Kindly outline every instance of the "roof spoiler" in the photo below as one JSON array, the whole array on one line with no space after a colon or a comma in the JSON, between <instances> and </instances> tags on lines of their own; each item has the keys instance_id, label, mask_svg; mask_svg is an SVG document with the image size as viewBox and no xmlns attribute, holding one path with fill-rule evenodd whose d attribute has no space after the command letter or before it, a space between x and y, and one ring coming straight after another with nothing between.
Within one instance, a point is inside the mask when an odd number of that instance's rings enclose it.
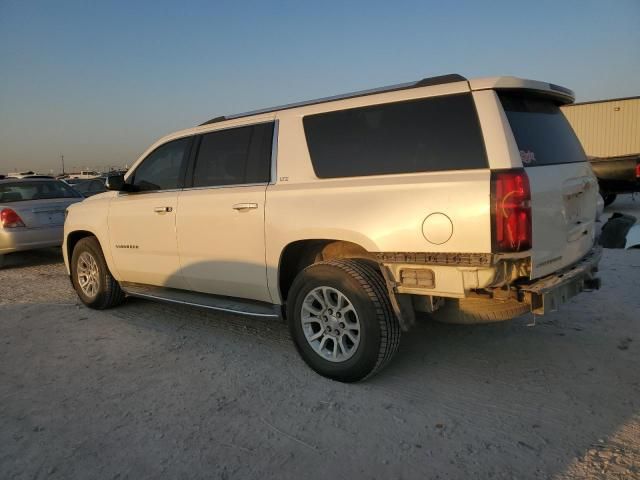
<instances>
[{"instance_id":1,"label":"roof spoiler","mask_svg":"<svg viewBox=\"0 0 640 480\"><path fill-rule=\"evenodd\" d=\"M469 81L471 89L475 91L492 89L495 90L520 90L540 93L552 97L561 104L569 104L575 102L575 95L573 91L569 89L555 84L544 82L524 79L508 76L502 77L493 77L473 79Z\"/></svg>"}]
</instances>

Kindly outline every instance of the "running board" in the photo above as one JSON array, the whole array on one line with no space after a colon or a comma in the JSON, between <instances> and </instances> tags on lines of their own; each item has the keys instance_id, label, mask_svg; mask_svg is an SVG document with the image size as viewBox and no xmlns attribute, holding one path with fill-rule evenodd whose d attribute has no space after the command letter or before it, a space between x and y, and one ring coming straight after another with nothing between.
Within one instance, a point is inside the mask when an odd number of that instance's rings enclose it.
<instances>
[{"instance_id":1,"label":"running board","mask_svg":"<svg viewBox=\"0 0 640 480\"><path fill-rule=\"evenodd\" d=\"M244 299L209 294L184 290L153 286L141 284L125 282L121 282L121 288L128 295L135 297L180 304L205 308L230 313L257 317L280 318L280 306L268 303Z\"/></svg>"}]
</instances>

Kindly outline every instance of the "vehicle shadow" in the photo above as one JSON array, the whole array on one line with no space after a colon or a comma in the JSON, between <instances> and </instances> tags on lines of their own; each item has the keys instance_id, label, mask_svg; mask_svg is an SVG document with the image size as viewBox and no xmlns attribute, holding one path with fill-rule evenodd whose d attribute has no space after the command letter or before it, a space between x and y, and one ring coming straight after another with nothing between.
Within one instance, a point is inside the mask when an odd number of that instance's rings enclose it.
<instances>
[{"instance_id":1,"label":"vehicle shadow","mask_svg":"<svg viewBox=\"0 0 640 480\"><path fill-rule=\"evenodd\" d=\"M259 345L268 352L262 368L267 372L284 372L296 390L311 392L337 391L336 398L349 398L356 404L361 396L363 405L372 403L393 405L394 416L407 423L394 426L397 435L416 435L412 425L431 423L441 430L447 444L494 458L493 465L512 468L513 461L519 462L524 470L515 467L516 477L527 478L526 469L536 467L543 477L562 475L577 464L595 463L597 469L604 468L604 458L592 453L595 444L601 454L609 448L621 448L616 439L619 429L638 428L632 422L639 409L635 401L639 388L637 371L626 350L621 350L617 338L602 338L602 324L594 317L583 317L584 311L572 309L535 320L526 317L498 324L475 326L443 325L422 317L414 328L403 336L400 350L392 362L376 376L359 384L344 385L318 377L295 355L285 322L216 313L196 308L153 303L145 300L131 299L114 314L133 320L134 326L174 332L202 342L221 341L222 331L230 345ZM272 382L280 382L279 375L272 373Z\"/></svg>"},{"instance_id":2,"label":"vehicle shadow","mask_svg":"<svg viewBox=\"0 0 640 480\"><path fill-rule=\"evenodd\" d=\"M42 266L58 264L63 261L62 251L60 247L53 247L55 248L50 248L10 253L4 256L4 262L0 270L16 269L21 268L35 266Z\"/></svg>"}]
</instances>

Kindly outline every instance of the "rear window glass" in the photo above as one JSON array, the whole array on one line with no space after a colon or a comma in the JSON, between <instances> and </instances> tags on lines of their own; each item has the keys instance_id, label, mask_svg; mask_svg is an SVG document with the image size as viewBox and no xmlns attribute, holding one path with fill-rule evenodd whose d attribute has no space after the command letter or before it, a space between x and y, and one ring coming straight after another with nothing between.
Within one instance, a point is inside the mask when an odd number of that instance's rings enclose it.
<instances>
[{"instance_id":1,"label":"rear window glass","mask_svg":"<svg viewBox=\"0 0 640 480\"><path fill-rule=\"evenodd\" d=\"M60 180L48 182L44 181L32 182L24 181L26 182L12 182L0 184L0 203L7 203L23 201L46 199L71 198L77 198L82 196Z\"/></svg>"},{"instance_id":2,"label":"rear window glass","mask_svg":"<svg viewBox=\"0 0 640 480\"><path fill-rule=\"evenodd\" d=\"M303 119L305 133L314 170L318 177L327 178L485 168L488 167L482 136L474 103L470 94L461 94L337 111L308 116Z\"/></svg>"},{"instance_id":3,"label":"rear window glass","mask_svg":"<svg viewBox=\"0 0 640 480\"><path fill-rule=\"evenodd\" d=\"M529 95L507 94L501 93L499 96L513 132L524 167L579 162L587 161L582 146L569 123L558 106L552 100Z\"/></svg>"}]
</instances>

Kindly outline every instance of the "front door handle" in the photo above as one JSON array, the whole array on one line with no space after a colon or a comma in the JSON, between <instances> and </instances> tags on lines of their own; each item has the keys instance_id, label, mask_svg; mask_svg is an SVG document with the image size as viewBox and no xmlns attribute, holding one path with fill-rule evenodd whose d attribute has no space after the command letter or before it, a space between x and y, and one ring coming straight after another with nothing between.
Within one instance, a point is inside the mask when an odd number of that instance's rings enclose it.
<instances>
[{"instance_id":1,"label":"front door handle","mask_svg":"<svg viewBox=\"0 0 640 480\"><path fill-rule=\"evenodd\" d=\"M165 207L156 207L154 208L154 212L159 214L171 212L172 211L172 207L167 206Z\"/></svg>"},{"instance_id":2,"label":"front door handle","mask_svg":"<svg viewBox=\"0 0 640 480\"><path fill-rule=\"evenodd\" d=\"M239 204L234 204L232 207L234 210L243 211L251 209L257 209L259 204L255 203L237 203Z\"/></svg>"}]
</instances>

